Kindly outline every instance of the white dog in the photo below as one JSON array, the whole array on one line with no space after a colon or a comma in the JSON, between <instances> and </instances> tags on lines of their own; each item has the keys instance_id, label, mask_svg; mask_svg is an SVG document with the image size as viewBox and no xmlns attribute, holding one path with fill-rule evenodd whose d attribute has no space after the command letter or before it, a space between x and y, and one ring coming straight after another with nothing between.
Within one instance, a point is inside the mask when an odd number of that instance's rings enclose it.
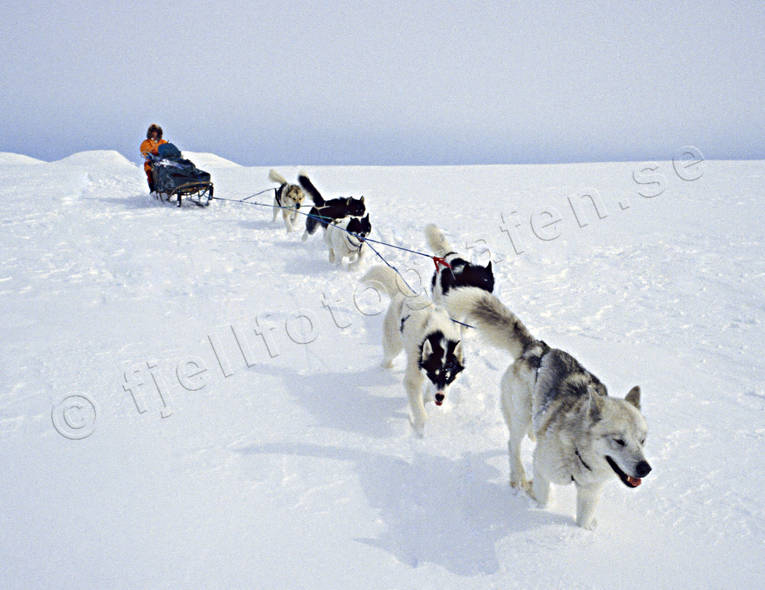
<instances>
[{"instance_id":1,"label":"white dog","mask_svg":"<svg viewBox=\"0 0 765 590\"><path fill-rule=\"evenodd\" d=\"M364 240L371 231L371 226L368 213L364 218L352 217L347 217L328 223L324 233L324 240L328 247L330 263L342 264L344 257L349 260L348 269L355 267L360 263L366 249Z\"/></svg>"},{"instance_id":2,"label":"white dog","mask_svg":"<svg viewBox=\"0 0 765 590\"><path fill-rule=\"evenodd\" d=\"M647 429L645 420L640 412L640 388L635 386L624 399L609 397L604 385L572 356L561 350L551 348L533 337L519 319L494 296L479 288L468 287L454 290L446 297L446 305L452 314L464 314L492 344L510 352L513 361L501 380L501 398L503 414L509 429L510 483L513 487L527 490L543 507L548 503L550 484L566 485L574 483L577 489L576 524L591 529L596 526L594 513L604 484L615 476L627 487L636 488L651 470L643 451ZM534 483L527 481L520 455L521 442L526 434L537 441L533 456Z\"/></svg>"},{"instance_id":3,"label":"white dog","mask_svg":"<svg viewBox=\"0 0 765 590\"><path fill-rule=\"evenodd\" d=\"M449 317L445 309L430 302L426 296L413 293L390 267L376 266L368 271L361 281L371 285L380 286L391 300L383 323L383 367L390 368L395 357L404 349L406 356L406 369L403 383L408 397L411 423L417 435L423 436L427 416L424 406L425 401L434 401L437 406L442 405L449 387L464 368L464 360L458 327Z\"/></svg>"}]
</instances>

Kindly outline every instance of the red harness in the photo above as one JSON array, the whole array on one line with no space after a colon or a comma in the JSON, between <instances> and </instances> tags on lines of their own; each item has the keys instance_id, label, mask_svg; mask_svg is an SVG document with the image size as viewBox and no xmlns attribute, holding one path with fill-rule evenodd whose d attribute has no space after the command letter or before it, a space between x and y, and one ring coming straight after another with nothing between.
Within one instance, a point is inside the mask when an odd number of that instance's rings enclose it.
<instances>
[{"instance_id":1,"label":"red harness","mask_svg":"<svg viewBox=\"0 0 765 590\"><path fill-rule=\"evenodd\" d=\"M435 265L436 271L437 272L439 272L441 266L451 269L452 268L450 264L443 257L433 256L432 259Z\"/></svg>"}]
</instances>

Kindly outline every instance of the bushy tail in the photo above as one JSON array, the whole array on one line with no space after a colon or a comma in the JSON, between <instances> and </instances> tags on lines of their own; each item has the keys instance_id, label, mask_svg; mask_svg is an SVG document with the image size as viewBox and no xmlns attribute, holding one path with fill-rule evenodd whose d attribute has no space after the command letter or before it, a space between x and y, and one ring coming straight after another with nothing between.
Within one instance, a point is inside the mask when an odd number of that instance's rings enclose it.
<instances>
[{"instance_id":1,"label":"bushy tail","mask_svg":"<svg viewBox=\"0 0 765 590\"><path fill-rule=\"evenodd\" d=\"M298 177L298 181L300 185L309 195L313 202L317 206L322 206L325 202L322 196L306 175L301 172Z\"/></svg>"},{"instance_id":2,"label":"bushy tail","mask_svg":"<svg viewBox=\"0 0 765 590\"><path fill-rule=\"evenodd\" d=\"M445 306L453 317L466 317L470 323L476 326L492 345L510 352L514 359L518 358L536 342L523 323L495 296L479 288L473 287L462 287L450 290L445 299Z\"/></svg>"},{"instance_id":3,"label":"bushy tail","mask_svg":"<svg viewBox=\"0 0 765 590\"><path fill-rule=\"evenodd\" d=\"M362 282L375 286L379 284L391 299L397 294L401 294L410 297L415 295L392 268L382 265L376 265L369 270L362 278Z\"/></svg>"},{"instance_id":4,"label":"bushy tail","mask_svg":"<svg viewBox=\"0 0 765 590\"><path fill-rule=\"evenodd\" d=\"M273 181L274 182L281 184L279 185L287 184L287 180L277 172L273 169L272 168L269 172L269 179Z\"/></svg>"},{"instance_id":5,"label":"bushy tail","mask_svg":"<svg viewBox=\"0 0 765 590\"><path fill-rule=\"evenodd\" d=\"M425 234L430 250L437 256L442 257L453 250L442 232L435 224L428 224L425 228Z\"/></svg>"}]
</instances>

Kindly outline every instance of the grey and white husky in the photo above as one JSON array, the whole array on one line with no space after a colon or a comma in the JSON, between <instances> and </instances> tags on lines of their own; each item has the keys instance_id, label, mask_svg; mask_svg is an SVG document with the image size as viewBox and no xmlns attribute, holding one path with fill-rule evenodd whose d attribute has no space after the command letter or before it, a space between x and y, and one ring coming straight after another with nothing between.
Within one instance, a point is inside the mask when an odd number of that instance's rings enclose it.
<instances>
[{"instance_id":1,"label":"grey and white husky","mask_svg":"<svg viewBox=\"0 0 765 590\"><path fill-rule=\"evenodd\" d=\"M284 177L274 170L272 168L269 173L269 179L281 185L275 190L273 206L273 217L272 221L276 221L279 211L281 211L286 230L288 233L293 231L296 227L298 212L305 198L305 194L299 185L288 183Z\"/></svg>"},{"instance_id":2,"label":"grey and white husky","mask_svg":"<svg viewBox=\"0 0 765 590\"><path fill-rule=\"evenodd\" d=\"M391 300L384 319L383 332L383 367L390 368L394 360L403 349L406 354L406 369L403 382L408 397L411 425L419 436L423 436L427 416L424 406L425 402L434 401L437 406L442 405L450 386L464 369L463 349L458 328L443 307L434 305L424 294L418 295L411 291L391 268L379 265L370 269L361 280L368 284L381 287Z\"/></svg>"},{"instance_id":3,"label":"grey and white husky","mask_svg":"<svg viewBox=\"0 0 765 590\"><path fill-rule=\"evenodd\" d=\"M464 314L492 344L509 352L514 360L501 379L501 406L509 431L510 485L528 492L543 507L548 503L550 483L561 485L574 484L577 490L576 523L592 530L596 525L594 513L604 484L615 476L628 488L636 488L651 470L643 451L647 429L645 420L640 412L640 388L634 386L624 399L609 397L605 386L573 357L534 338L520 320L494 296L477 288L456 289L446 297L446 306L452 314ZM528 482L520 457L521 442L526 434L537 443L533 455L533 482Z\"/></svg>"}]
</instances>

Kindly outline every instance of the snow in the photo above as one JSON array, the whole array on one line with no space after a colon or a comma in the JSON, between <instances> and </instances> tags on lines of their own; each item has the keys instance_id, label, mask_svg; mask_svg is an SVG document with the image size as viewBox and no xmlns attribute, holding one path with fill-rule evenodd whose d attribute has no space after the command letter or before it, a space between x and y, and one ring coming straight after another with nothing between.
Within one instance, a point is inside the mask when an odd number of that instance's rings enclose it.
<instances>
[{"instance_id":1,"label":"snow","mask_svg":"<svg viewBox=\"0 0 765 590\"><path fill-rule=\"evenodd\" d=\"M31 157L19 154L4 152L0 152L0 166L30 165L33 164L42 163L42 161Z\"/></svg>"},{"instance_id":2,"label":"snow","mask_svg":"<svg viewBox=\"0 0 765 590\"><path fill-rule=\"evenodd\" d=\"M133 166L130 161L121 154L115 150L92 150L90 151L78 152L55 162L55 163L68 166L81 166L86 167L90 170L108 169L113 170L124 170L126 167Z\"/></svg>"},{"instance_id":3,"label":"snow","mask_svg":"<svg viewBox=\"0 0 765 590\"><path fill-rule=\"evenodd\" d=\"M4 329L0 352L0 588L117 588L596 588L753 587L765 572L765 424L765 369L763 365L765 161L707 161L687 170L670 162L521 166L421 167L305 167L325 195L365 195L377 239L425 251L424 225L437 222L458 250L479 261L494 260L498 294L537 336L572 353L618 396L640 383L649 431L647 454L654 470L635 491L612 482L604 492L594 533L574 526L574 488L555 488L550 509L542 510L509 488L505 429L498 406L498 382L509 360L470 332L466 337L467 368L443 408L430 408L424 439L412 435L401 382L403 358L390 370L380 369L382 305L357 283L374 256L352 272L330 266L322 239L286 234L281 220L271 223L270 194L251 199L269 207L215 201L208 209L166 206L149 199L142 169L114 151L94 151L46 164L18 154L0 154L2 212L0 298ZM267 168L241 167L211 154L184 153L213 176L216 196L239 199L270 186ZM412 281L427 284L434 264L428 259L382 246L379 251ZM277 167L290 180L303 168Z\"/></svg>"},{"instance_id":4,"label":"snow","mask_svg":"<svg viewBox=\"0 0 765 590\"><path fill-rule=\"evenodd\" d=\"M187 151L185 149L182 153L184 158L189 159L194 162L196 166L202 169L230 167L240 167L240 165L236 163L212 153Z\"/></svg>"}]
</instances>

